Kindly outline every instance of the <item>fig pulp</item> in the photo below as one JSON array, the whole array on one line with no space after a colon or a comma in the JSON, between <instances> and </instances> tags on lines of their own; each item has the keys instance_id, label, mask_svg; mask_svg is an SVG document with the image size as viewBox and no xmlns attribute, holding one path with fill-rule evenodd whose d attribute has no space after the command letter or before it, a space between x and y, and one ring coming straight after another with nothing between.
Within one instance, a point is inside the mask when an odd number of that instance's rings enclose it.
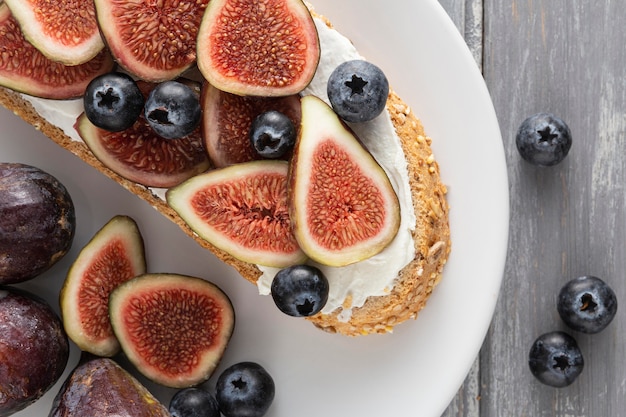
<instances>
[{"instance_id":1,"label":"fig pulp","mask_svg":"<svg viewBox=\"0 0 626 417\"><path fill-rule=\"evenodd\" d=\"M95 416L102 417L170 417L169 412L139 381L110 358L91 358L80 363L67 378L54 400L49 417Z\"/></svg>"},{"instance_id":2,"label":"fig pulp","mask_svg":"<svg viewBox=\"0 0 626 417\"><path fill-rule=\"evenodd\" d=\"M299 93L309 84L317 68L320 55L320 49L317 31L311 15L305 4L300 0L211 0L202 19L198 35L197 45L198 67L206 80L220 90L239 95L264 96L285 96Z\"/></svg>"},{"instance_id":3,"label":"fig pulp","mask_svg":"<svg viewBox=\"0 0 626 417\"><path fill-rule=\"evenodd\" d=\"M306 257L298 245L293 234L287 206L287 179L288 165L287 161L271 160L247 162L213 170L195 177L168 191L166 195L167 202L198 235L216 247L245 262L276 267L283 267L304 261Z\"/></svg>"},{"instance_id":4,"label":"fig pulp","mask_svg":"<svg viewBox=\"0 0 626 417\"><path fill-rule=\"evenodd\" d=\"M129 217L120 215L114 217L101 228L80 252L69 270L60 294L60 304L64 327L70 339L83 351L99 356L110 357L119 352L120 347L111 327L108 312L109 295L112 290L120 284L146 272L146 263L142 236L134 220Z\"/></svg>"},{"instance_id":5,"label":"fig pulp","mask_svg":"<svg viewBox=\"0 0 626 417\"><path fill-rule=\"evenodd\" d=\"M203 147L201 134L199 126L192 134L173 140L166 139L156 134L142 114L132 127L120 132L111 132L97 127L89 121L84 113L78 117L75 128L81 137L96 157L105 166L126 179L145 186L152 187L168 188L174 186L195 175L205 171L210 167L209 159ZM139 82L139 87L146 96L156 84Z\"/></svg>"},{"instance_id":6,"label":"fig pulp","mask_svg":"<svg viewBox=\"0 0 626 417\"><path fill-rule=\"evenodd\" d=\"M196 38L199 26L208 1L204 0L183 2L172 0L153 2L142 1L134 2L114 0L95 0L96 12L102 35L116 60L122 67L140 79L147 81L158 82L174 79L194 64L196 57Z\"/></svg>"},{"instance_id":7,"label":"fig pulp","mask_svg":"<svg viewBox=\"0 0 626 417\"><path fill-rule=\"evenodd\" d=\"M110 298L109 313L114 331L126 356L143 375L164 386L179 388L197 385L207 380L216 368L231 337L235 321L234 311L228 296L219 288L205 279L173 274L145 274L122 284L112 291Z\"/></svg>"},{"instance_id":8,"label":"fig pulp","mask_svg":"<svg viewBox=\"0 0 626 417\"><path fill-rule=\"evenodd\" d=\"M252 122L256 116L266 111L276 110L288 116L297 127L300 123L300 100L298 95L275 98L266 98L239 96L221 91L208 83L204 83L202 93L202 104L203 110L202 129L204 146L214 166L223 167L228 165L262 159L255 151L250 142L249 133Z\"/></svg>"},{"instance_id":9,"label":"fig pulp","mask_svg":"<svg viewBox=\"0 0 626 417\"><path fill-rule=\"evenodd\" d=\"M68 99L82 96L88 83L97 76L112 70L114 63L111 55L104 49L89 61L79 65L69 66L50 60L26 40L18 24L5 3L0 2L0 85L29 95L52 99Z\"/></svg>"},{"instance_id":10,"label":"fig pulp","mask_svg":"<svg viewBox=\"0 0 626 417\"><path fill-rule=\"evenodd\" d=\"M61 376L66 366L69 356L69 343L59 318L49 304L31 293L6 286L0 286L0 416L9 416L33 403L47 392Z\"/></svg>"},{"instance_id":11,"label":"fig pulp","mask_svg":"<svg viewBox=\"0 0 626 417\"><path fill-rule=\"evenodd\" d=\"M58 0L53 2L48 2L33 0L5 0L15 18L19 23L22 31L30 43L49 59L67 65L76 65L85 63L95 57L104 47L95 16L95 7L91 1Z\"/></svg>"},{"instance_id":12,"label":"fig pulp","mask_svg":"<svg viewBox=\"0 0 626 417\"><path fill-rule=\"evenodd\" d=\"M0 247L0 284L8 284L22 282L36 277L57 263L70 249L74 238L76 226L75 208L70 195L65 187L58 179L36 167L17 163L0 163Z\"/></svg>"},{"instance_id":13,"label":"fig pulp","mask_svg":"<svg viewBox=\"0 0 626 417\"><path fill-rule=\"evenodd\" d=\"M339 119L330 106L315 96L302 97L302 122L289 173L289 209L297 240L303 251L312 259L322 264L333 266L343 266L366 259L378 253L392 241L398 231L400 220L400 211L398 199L385 172L349 128Z\"/></svg>"}]
</instances>

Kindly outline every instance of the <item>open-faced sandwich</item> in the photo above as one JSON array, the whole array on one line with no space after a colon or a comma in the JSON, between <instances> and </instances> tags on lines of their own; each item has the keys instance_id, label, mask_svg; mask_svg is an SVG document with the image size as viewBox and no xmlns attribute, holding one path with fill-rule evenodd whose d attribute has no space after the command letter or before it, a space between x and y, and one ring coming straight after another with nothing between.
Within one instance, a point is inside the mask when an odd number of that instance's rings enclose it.
<instances>
[{"instance_id":1,"label":"open-faced sandwich","mask_svg":"<svg viewBox=\"0 0 626 417\"><path fill-rule=\"evenodd\" d=\"M322 329L347 335L390 332L397 324L417 316L440 279L451 247L446 194L429 138L408 105L396 95L379 66L361 56L351 42L302 0L217 0L181 1L163 11L158 6L124 0L60 1L50 5L51 11L26 0L0 0L0 102L56 142L158 209L196 241L234 268L264 294L273 292L278 304L294 303L303 309L295 311ZM306 283L321 279L320 285L298 284L297 275Z\"/></svg>"}]
</instances>

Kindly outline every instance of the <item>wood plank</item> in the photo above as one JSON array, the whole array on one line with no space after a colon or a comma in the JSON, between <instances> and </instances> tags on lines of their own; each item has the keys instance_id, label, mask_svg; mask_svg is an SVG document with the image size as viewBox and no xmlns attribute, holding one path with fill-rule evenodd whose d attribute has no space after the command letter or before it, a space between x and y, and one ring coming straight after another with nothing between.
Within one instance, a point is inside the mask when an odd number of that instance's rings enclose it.
<instances>
[{"instance_id":1,"label":"wood plank","mask_svg":"<svg viewBox=\"0 0 626 417\"><path fill-rule=\"evenodd\" d=\"M459 31L463 36L469 48L472 52L479 66L482 66L483 32L483 0L439 0L439 2L447 12L451 19L456 25Z\"/></svg>"},{"instance_id":2,"label":"wood plank","mask_svg":"<svg viewBox=\"0 0 626 417\"><path fill-rule=\"evenodd\" d=\"M626 65L626 10L622 1L590 2L579 0L521 1L486 1L485 10L484 74L498 115L505 146L511 194L511 218L509 256L497 309L487 341L481 352L481 417L518 416L623 416L626 411L626 374L625 347L622 334L626 331L625 308L620 312L613 323L600 334L588 335L572 332L579 343L586 361L584 372L570 388L554 389L540 384L529 372L527 362L528 351L534 339L543 332L567 329L557 316L556 297L561 286L571 278L588 274L600 276L612 285L621 301L625 296L626 239L626 157L626 90L623 85ZM550 111L562 117L570 126L574 142L570 155L558 166L541 169L522 162L514 144L515 131L524 118L538 111Z\"/></svg>"}]
</instances>

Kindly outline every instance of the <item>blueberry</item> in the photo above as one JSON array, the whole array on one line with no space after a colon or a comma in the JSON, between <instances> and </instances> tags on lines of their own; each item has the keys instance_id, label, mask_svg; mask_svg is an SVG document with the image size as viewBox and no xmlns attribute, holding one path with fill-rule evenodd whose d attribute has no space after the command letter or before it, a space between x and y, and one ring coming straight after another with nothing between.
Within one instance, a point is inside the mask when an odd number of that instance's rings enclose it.
<instances>
[{"instance_id":1,"label":"blueberry","mask_svg":"<svg viewBox=\"0 0 626 417\"><path fill-rule=\"evenodd\" d=\"M260 114L254 119L251 125L249 135L252 146L259 155L265 158L275 159L284 156L287 152L293 148L296 138L296 129L294 124L288 116L278 111L272 110Z\"/></svg>"},{"instance_id":2,"label":"blueberry","mask_svg":"<svg viewBox=\"0 0 626 417\"><path fill-rule=\"evenodd\" d=\"M579 376L583 369L584 365L584 359L576 341L573 337L566 333L559 331L553 331L539 336L533 343L529 353L529 365L531 373L542 383L555 387L564 387L570 385Z\"/></svg>"},{"instance_id":3,"label":"blueberry","mask_svg":"<svg viewBox=\"0 0 626 417\"><path fill-rule=\"evenodd\" d=\"M90 121L96 126L103 129L116 132L125 130L133 125L140 115L144 105L144 98L135 81L127 73L113 72L98 76L89 83L84 93L83 100L85 114Z\"/></svg>"},{"instance_id":4,"label":"blueberry","mask_svg":"<svg viewBox=\"0 0 626 417\"><path fill-rule=\"evenodd\" d=\"M145 106L145 117L149 124L156 133L162 137L168 139L174 139L186 136L194 131L199 124L201 117L201 108L198 95L193 89L182 83L175 81L167 81L157 85L149 94Z\"/></svg>"},{"instance_id":5,"label":"blueberry","mask_svg":"<svg viewBox=\"0 0 626 417\"><path fill-rule=\"evenodd\" d=\"M231 366L222 372L218 378L216 385L216 398L221 411L225 417L261 417L267 412L274 398L275 392L275 384L270 374L259 364L252 362L241 362Z\"/></svg>"},{"instance_id":6,"label":"blueberry","mask_svg":"<svg viewBox=\"0 0 626 417\"><path fill-rule=\"evenodd\" d=\"M216 399L211 393L203 389L195 387L191 387L177 391L170 401L169 407L169 411L172 417L220 417L220 410Z\"/></svg>"},{"instance_id":7,"label":"blueberry","mask_svg":"<svg viewBox=\"0 0 626 417\"><path fill-rule=\"evenodd\" d=\"M349 122L362 122L372 120L384 110L389 92L389 86L387 78L381 69L368 61L360 60L352 60L340 64L330 75L327 86L327 93L331 104L335 112L343 119Z\"/></svg>"},{"instance_id":8,"label":"blueberry","mask_svg":"<svg viewBox=\"0 0 626 417\"><path fill-rule=\"evenodd\" d=\"M295 317L304 317L311 316L319 312L323 308L327 301L329 293L329 283L322 271L315 267L307 265L295 265L280 270L274 278L271 284L271 291L272 297L277 307L285 314Z\"/></svg>"},{"instance_id":9,"label":"blueberry","mask_svg":"<svg viewBox=\"0 0 626 417\"><path fill-rule=\"evenodd\" d=\"M567 156L572 144L571 133L569 128L563 120L553 114L547 113L538 113L529 117L523 121L518 130L516 136L516 146L522 158L533 165L546 166L550 166L558 164Z\"/></svg>"},{"instance_id":10,"label":"blueberry","mask_svg":"<svg viewBox=\"0 0 626 417\"><path fill-rule=\"evenodd\" d=\"M568 326L574 330L590 334L597 333L603 330L612 321L616 314L617 308L617 298L613 290L602 279L592 276L583 276L574 279L565 284L561 289L558 296L557 307L558 312L561 318Z\"/></svg>"}]
</instances>

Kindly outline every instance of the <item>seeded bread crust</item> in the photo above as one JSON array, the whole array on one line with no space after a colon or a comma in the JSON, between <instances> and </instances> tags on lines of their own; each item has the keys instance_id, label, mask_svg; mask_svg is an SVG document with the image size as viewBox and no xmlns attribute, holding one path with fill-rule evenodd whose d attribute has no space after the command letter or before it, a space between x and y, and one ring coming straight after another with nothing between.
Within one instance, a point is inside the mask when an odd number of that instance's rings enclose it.
<instances>
[{"instance_id":1,"label":"seeded bread crust","mask_svg":"<svg viewBox=\"0 0 626 417\"><path fill-rule=\"evenodd\" d=\"M339 319L340 309L330 314L320 314L308 319L316 326L326 331L351 336L391 332L394 326L407 320L416 318L440 279L451 248L448 205L446 199L446 186L441 182L439 167L432 154L431 140L425 133L422 124L409 107L392 91L388 97L387 108L399 137L408 163L413 202L417 222L413 235L415 243L415 258L400 273L393 288L388 295L368 298L363 306L353 308L351 318L347 323ZM51 124L39 115L29 102L23 99L21 95L8 89L0 87L0 104L12 111L52 140L148 203L179 226L184 232L222 261L230 265L244 278L254 284L262 273L255 265L243 262L198 237L168 205L144 186L128 181L106 167L95 157L84 143L72 141L61 129ZM344 308L350 308L350 299L344 301Z\"/></svg>"}]
</instances>

